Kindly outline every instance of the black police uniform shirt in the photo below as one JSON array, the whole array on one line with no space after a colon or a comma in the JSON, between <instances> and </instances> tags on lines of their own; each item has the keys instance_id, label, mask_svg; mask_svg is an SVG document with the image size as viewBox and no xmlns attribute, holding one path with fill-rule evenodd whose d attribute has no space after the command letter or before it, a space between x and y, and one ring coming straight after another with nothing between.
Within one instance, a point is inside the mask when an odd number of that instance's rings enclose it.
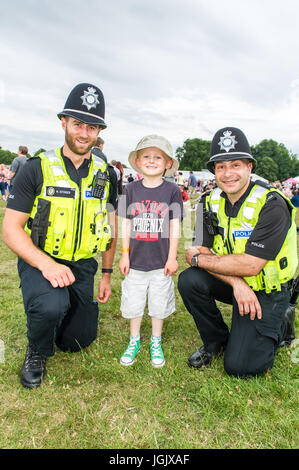
<instances>
[{"instance_id":1,"label":"black police uniform shirt","mask_svg":"<svg viewBox=\"0 0 299 470\"><path fill-rule=\"evenodd\" d=\"M291 224L291 217L287 202L277 193L270 193L267 198L265 205L260 212L258 221L247 242L245 249L245 253L260 258L268 260L274 260L279 252L285 239ZM232 205L224 191L220 195L226 199L225 208L226 215L229 217L236 217L245 199L246 199L255 183L251 181L246 191L236 203ZM213 241L213 236L208 233L207 228L203 224L202 245L212 249ZM199 244L195 241L200 239L200 234L195 233L193 245ZM204 204L205 196L203 196L201 203Z\"/></svg>"},{"instance_id":2,"label":"black police uniform shirt","mask_svg":"<svg viewBox=\"0 0 299 470\"><path fill-rule=\"evenodd\" d=\"M34 157L29 159L23 167L21 172L18 173L12 192L7 201L7 207L25 213L31 213L31 212L36 196L40 195L43 184L43 176L41 166L41 161L39 157ZM90 162L90 159L85 159L77 170L71 160L67 157L63 155L63 151L61 148L61 153L63 158L66 170L71 180L79 185L82 178L84 178L88 175ZM107 204L107 210L110 212L117 209L118 194L117 191L117 178L112 166L108 165L108 169L110 182L110 189Z\"/></svg>"}]
</instances>

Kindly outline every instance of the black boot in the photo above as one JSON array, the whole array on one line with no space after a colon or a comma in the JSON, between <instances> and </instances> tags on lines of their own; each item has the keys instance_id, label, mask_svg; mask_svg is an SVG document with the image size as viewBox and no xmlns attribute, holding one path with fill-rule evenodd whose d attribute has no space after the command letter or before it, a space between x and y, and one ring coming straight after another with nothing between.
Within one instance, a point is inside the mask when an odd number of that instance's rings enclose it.
<instances>
[{"instance_id":1,"label":"black boot","mask_svg":"<svg viewBox=\"0 0 299 470\"><path fill-rule=\"evenodd\" d=\"M187 364L191 367L197 368L200 369L201 367L209 365L214 357L216 357L220 356L223 352L225 348L221 347L219 351L216 353L211 353L205 350L204 346L202 346L192 354L189 358Z\"/></svg>"},{"instance_id":2,"label":"black boot","mask_svg":"<svg viewBox=\"0 0 299 470\"><path fill-rule=\"evenodd\" d=\"M21 383L24 387L29 388L33 388L37 387L41 385L42 380L46 373L46 357L38 353L32 346L28 345L24 362L21 371Z\"/></svg>"},{"instance_id":3,"label":"black boot","mask_svg":"<svg viewBox=\"0 0 299 470\"><path fill-rule=\"evenodd\" d=\"M295 325L294 327L295 319L295 305L290 304L285 314L285 318L286 326L285 333L283 338L279 345L279 347L290 346L292 342L295 338Z\"/></svg>"}]
</instances>

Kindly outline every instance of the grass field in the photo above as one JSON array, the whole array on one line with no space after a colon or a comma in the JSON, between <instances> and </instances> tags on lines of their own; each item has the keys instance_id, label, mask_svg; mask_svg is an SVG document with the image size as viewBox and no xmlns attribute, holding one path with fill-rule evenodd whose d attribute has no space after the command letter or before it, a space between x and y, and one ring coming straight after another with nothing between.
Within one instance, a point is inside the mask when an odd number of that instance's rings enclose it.
<instances>
[{"instance_id":1,"label":"grass field","mask_svg":"<svg viewBox=\"0 0 299 470\"><path fill-rule=\"evenodd\" d=\"M223 370L223 358L216 359L209 368L199 371L188 368L185 360L202 343L192 319L186 310L176 289L176 312L165 321L163 342L166 364L163 369L155 369L150 365L149 348L151 329L149 317L143 319L141 351L134 366L125 368L119 364L119 359L128 342L128 322L122 318L119 310L122 275L118 271L119 248L116 255L112 281L113 297L100 310L98 339L87 349L76 354L58 352L47 361L47 374L42 386L34 390L27 390L21 386L19 377L27 343L25 317L16 266L16 256L1 242L1 262L0 285L1 292L0 337L6 350L0 366L0 385L1 397L0 420L0 448L5 449L231 449L298 449L299 359L295 349L285 348L278 350L274 367L264 376L245 380L229 377ZM181 238L179 250L179 271L185 269L185 239ZM230 324L231 308L221 305L225 320ZM0 202L1 226L6 203ZM296 327L298 337L299 321L297 308Z\"/></svg>"}]
</instances>

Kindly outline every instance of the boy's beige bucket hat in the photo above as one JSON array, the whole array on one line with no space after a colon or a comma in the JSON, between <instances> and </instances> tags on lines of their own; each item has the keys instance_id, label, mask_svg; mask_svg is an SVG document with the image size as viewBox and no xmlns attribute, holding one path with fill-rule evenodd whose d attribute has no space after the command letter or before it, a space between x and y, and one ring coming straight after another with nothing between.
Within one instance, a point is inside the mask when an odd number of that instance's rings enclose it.
<instances>
[{"instance_id":1,"label":"boy's beige bucket hat","mask_svg":"<svg viewBox=\"0 0 299 470\"><path fill-rule=\"evenodd\" d=\"M128 159L131 166L136 172L140 172L140 169L136 166L135 161L137 154L138 150L145 149L145 148L154 147L158 148L164 152L173 162L173 164L171 168L165 171L165 175L163 176L168 176L172 174L177 171L179 167L179 163L173 155L172 147L168 140L161 136L155 135L149 135L142 138L137 145L135 150L130 152Z\"/></svg>"}]
</instances>

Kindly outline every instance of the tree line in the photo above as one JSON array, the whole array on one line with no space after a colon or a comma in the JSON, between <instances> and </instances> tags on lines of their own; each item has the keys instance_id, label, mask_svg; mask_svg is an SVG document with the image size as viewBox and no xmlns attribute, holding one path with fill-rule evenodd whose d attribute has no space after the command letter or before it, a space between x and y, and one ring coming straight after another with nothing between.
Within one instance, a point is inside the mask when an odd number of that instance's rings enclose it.
<instances>
[{"instance_id":1,"label":"tree line","mask_svg":"<svg viewBox=\"0 0 299 470\"><path fill-rule=\"evenodd\" d=\"M0 164L3 163L6 165L11 165L12 162L14 158L18 156L17 153L11 152L12 151L2 149L1 145L0 148ZM27 157L29 158L34 157L41 153L45 151L45 149L41 148L40 149L36 151L33 155L30 155L28 152Z\"/></svg>"},{"instance_id":2,"label":"tree line","mask_svg":"<svg viewBox=\"0 0 299 470\"><path fill-rule=\"evenodd\" d=\"M298 156L287 149L284 144L279 143L272 139L264 139L258 144L251 147L252 154L257 161L257 165L254 172L266 179L272 182L278 180L283 181L292 176L294 177L299 175L299 161ZM210 149L211 141L198 138L194 138L185 140L184 144L176 149L176 158L180 161L180 170L199 171L206 168L206 164L210 157ZM0 146L0 163L10 165L17 154L8 150L4 150ZM33 153L32 157L36 156L40 153L46 150L42 148Z\"/></svg>"},{"instance_id":3,"label":"tree line","mask_svg":"<svg viewBox=\"0 0 299 470\"><path fill-rule=\"evenodd\" d=\"M299 161L298 156L287 149L284 144L279 143L272 139L264 139L258 144L251 147L253 157L258 161L254 172L271 182L278 181L284 181L290 177L295 177L299 175ZM198 171L206 169L206 164L210 157L210 149L211 141L204 140L199 138L195 138L185 140L184 144L176 149L176 158L180 161L180 170Z\"/></svg>"}]
</instances>

